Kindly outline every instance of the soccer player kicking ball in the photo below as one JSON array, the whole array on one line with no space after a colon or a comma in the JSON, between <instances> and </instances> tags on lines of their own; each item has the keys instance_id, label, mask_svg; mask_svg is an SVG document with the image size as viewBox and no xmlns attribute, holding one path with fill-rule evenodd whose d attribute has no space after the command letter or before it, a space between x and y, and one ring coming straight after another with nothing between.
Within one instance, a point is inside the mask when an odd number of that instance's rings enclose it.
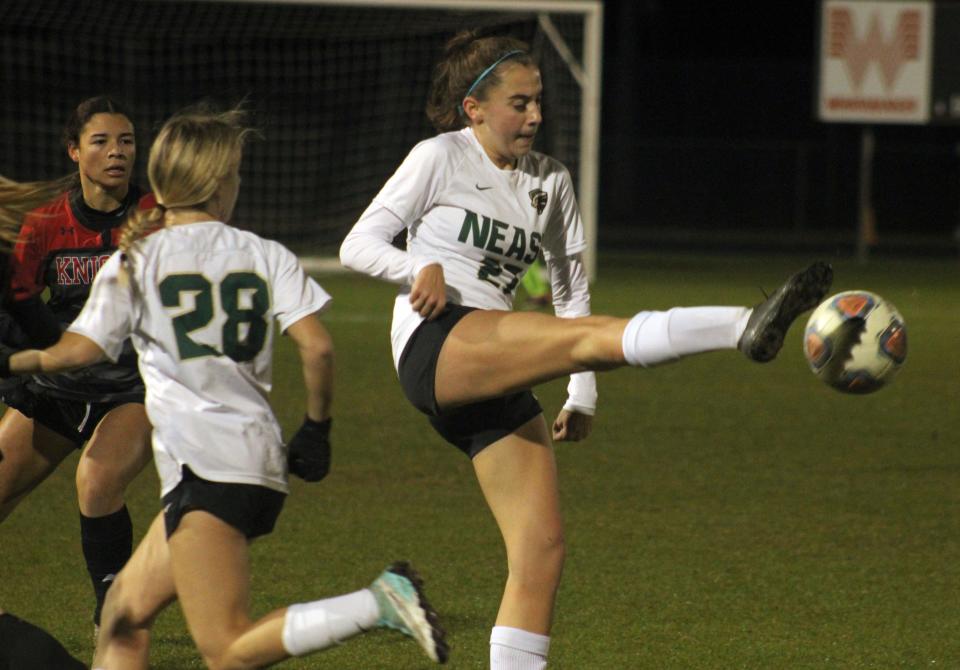
<instances>
[{"instance_id":1,"label":"soccer player kicking ball","mask_svg":"<svg viewBox=\"0 0 960 670\"><path fill-rule=\"evenodd\" d=\"M481 488L506 544L508 576L490 642L491 670L537 670L546 667L555 598L566 554L552 440L578 441L590 434L597 398L594 372L627 365L651 367L705 351L740 348L752 361L768 361L778 353L787 329L799 314L816 306L830 285L832 270L820 262L800 271L758 307L699 307L639 312L630 319L591 315L589 289L581 257L586 241L569 173L560 162L531 149L542 119L540 72L526 44L511 38L466 32L453 37L434 73L426 114L441 133L415 146L355 225L341 246L341 261L349 268L402 285L394 305L391 339L400 382L410 402L425 414L439 434L470 457ZM511 311L517 285L541 250L549 267L556 315ZM540 383L570 374L569 398L549 428L531 388ZM395 249L390 242L408 228L407 250Z\"/></svg>"},{"instance_id":2,"label":"soccer player kicking ball","mask_svg":"<svg viewBox=\"0 0 960 670\"><path fill-rule=\"evenodd\" d=\"M161 610L178 598L192 637L210 668L260 668L288 657L311 653L377 627L391 627L415 639L434 662L445 662L448 650L435 613L424 598L421 581L409 564L395 563L368 587L342 596L287 606L252 621L248 609L250 584L248 542L272 531L288 490L287 470L312 481L324 478L329 467L333 358L331 338L317 316L331 297L305 273L294 255L281 245L227 225L237 199L242 146L250 132L239 113L184 112L163 126L149 154L148 176L159 206L136 214L126 224L119 251L101 267L84 308L58 343L43 351L31 350L0 356L0 375L69 370L119 355L124 339L133 338L147 390L147 411L153 428L152 443L164 507L107 594L93 667L118 670L147 668L150 625ZM305 420L285 451L279 425L267 402L272 362L274 319L299 349L307 395Z\"/></svg>"}]
</instances>

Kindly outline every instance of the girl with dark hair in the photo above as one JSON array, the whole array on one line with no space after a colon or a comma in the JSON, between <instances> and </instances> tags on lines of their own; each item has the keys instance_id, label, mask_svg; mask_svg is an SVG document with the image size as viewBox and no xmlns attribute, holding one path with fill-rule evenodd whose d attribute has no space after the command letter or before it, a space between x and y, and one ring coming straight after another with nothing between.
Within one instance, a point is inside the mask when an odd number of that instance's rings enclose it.
<instances>
[{"instance_id":1,"label":"girl with dark hair","mask_svg":"<svg viewBox=\"0 0 960 670\"><path fill-rule=\"evenodd\" d=\"M8 407L0 422L0 522L73 451L82 448L76 474L83 551L96 599L93 618L98 625L103 601L112 580L130 556L132 549L132 522L124 501L124 491L150 460L149 438L151 429L144 410L144 388L129 341L118 361L75 373L36 376L4 383L0 396ZM5 231L20 228L9 259L9 297L5 305L26 336L8 339L8 345L42 347L53 343L81 310L98 269L117 247L121 226L130 211L154 205L153 197L131 182L136 154L134 127L127 109L108 96L86 99L73 111L62 134L67 154L78 167L74 174L51 182L19 183L4 179L0 184L0 223Z\"/></svg>"},{"instance_id":2,"label":"girl with dark hair","mask_svg":"<svg viewBox=\"0 0 960 670\"><path fill-rule=\"evenodd\" d=\"M531 149L542 119L540 72L526 45L512 38L461 33L452 39L435 71L426 112L440 134L415 146L341 244L341 260L347 267L402 285L395 303L391 337L395 364L405 394L443 437L470 457L483 494L498 524L506 546L508 575L490 642L490 667L494 670L537 670L546 666L550 629L565 549L552 440L580 441L590 434L597 398L593 372L627 365L650 367L700 352L739 348L750 360L767 361L776 356L788 327L798 315L816 305L830 286L831 268L817 263L796 274L758 307L678 307L665 312L641 311L630 319L590 315L589 289L581 255L586 243L570 176L561 163ZM517 284L541 251L549 267L555 315L510 311ZM549 429L531 387L570 374L569 397ZM390 242L407 228L407 250L396 250Z\"/></svg>"}]
</instances>

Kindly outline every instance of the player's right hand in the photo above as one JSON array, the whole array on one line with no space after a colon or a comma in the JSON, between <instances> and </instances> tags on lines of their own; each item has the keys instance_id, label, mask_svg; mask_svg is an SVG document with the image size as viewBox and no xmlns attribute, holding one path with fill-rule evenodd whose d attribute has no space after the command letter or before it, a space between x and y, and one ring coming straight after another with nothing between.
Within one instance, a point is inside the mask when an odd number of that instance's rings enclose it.
<instances>
[{"instance_id":1,"label":"player's right hand","mask_svg":"<svg viewBox=\"0 0 960 670\"><path fill-rule=\"evenodd\" d=\"M427 320L432 320L439 316L444 310L446 305L446 287L442 265L436 263L424 267L417 276L411 289L409 299L414 310Z\"/></svg>"},{"instance_id":2,"label":"player's right hand","mask_svg":"<svg viewBox=\"0 0 960 670\"><path fill-rule=\"evenodd\" d=\"M562 408L553 424L552 429L552 436L554 441L558 442L565 441L576 442L587 438L592 430L593 416L588 415L572 411Z\"/></svg>"},{"instance_id":3,"label":"player's right hand","mask_svg":"<svg viewBox=\"0 0 960 670\"><path fill-rule=\"evenodd\" d=\"M331 447L329 437L332 419L328 418L324 421L318 422L305 417L304 422L288 443L288 467L290 472L308 482L314 482L319 481L326 477L329 472L331 461Z\"/></svg>"}]
</instances>

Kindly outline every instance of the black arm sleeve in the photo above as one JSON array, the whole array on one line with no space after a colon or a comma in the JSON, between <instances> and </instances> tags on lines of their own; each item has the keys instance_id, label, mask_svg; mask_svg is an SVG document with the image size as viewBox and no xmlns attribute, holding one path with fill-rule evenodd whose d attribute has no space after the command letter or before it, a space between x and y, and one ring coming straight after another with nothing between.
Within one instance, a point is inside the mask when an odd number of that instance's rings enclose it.
<instances>
[{"instance_id":1,"label":"black arm sleeve","mask_svg":"<svg viewBox=\"0 0 960 670\"><path fill-rule=\"evenodd\" d=\"M30 347L39 349L48 347L57 342L61 335L61 328L55 315L39 296L23 300L10 302L7 307L21 329L26 336Z\"/></svg>"}]
</instances>

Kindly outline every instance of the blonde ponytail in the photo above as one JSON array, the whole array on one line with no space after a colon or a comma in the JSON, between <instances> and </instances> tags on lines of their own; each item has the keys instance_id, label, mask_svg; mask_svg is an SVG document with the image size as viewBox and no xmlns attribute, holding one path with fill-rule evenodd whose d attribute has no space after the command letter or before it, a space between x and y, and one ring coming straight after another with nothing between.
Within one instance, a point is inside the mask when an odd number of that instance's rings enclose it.
<instances>
[{"instance_id":1,"label":"blonde ponytail","mask_svg":"<svg viewBox=\"0 0 960 670\"><path fill-rule=\"evenodd\" d=\"M135 290L132 281L133 264L132 255L138 242L151 233L164 227L166 209L160 204L146 210L136 209L131 212L122 226L118 245L121 261L119 276L121 285L129 286Z\"/></svg>"},{"instance_id":2,"label":"blonde ponytail","mask_svg":"<svg viewBox=\"0 0 960 670\"><path fill-rule=\"evenodd\" d=\"M118 246L121 252L128 253L133 249L139 240L151 233L163 227L165 210L161 204L147 210L137 209L131 212L122 227Z\"/></svg>"},{"instance_id":3,"label":"blonde ponytail","mask_svg":"<svg viewBox=\"0 0 960 670\"><path fill-rule=\"evenodd\" d=\"M221 182L231 170L238 166L245 141L255 130L245 124L245 113L239 106L225 112L217 112L202 106L195 106L174 115L164 124L151 146L148 164L148 176L153 193L160 203L154 209L133 211L128 217L120 234L121 271L120 279L136 293L137 288L132 280L136 246L141 239L164 226L167 210L204 207L216 195Z\"/></svg>"}]
</instances>

